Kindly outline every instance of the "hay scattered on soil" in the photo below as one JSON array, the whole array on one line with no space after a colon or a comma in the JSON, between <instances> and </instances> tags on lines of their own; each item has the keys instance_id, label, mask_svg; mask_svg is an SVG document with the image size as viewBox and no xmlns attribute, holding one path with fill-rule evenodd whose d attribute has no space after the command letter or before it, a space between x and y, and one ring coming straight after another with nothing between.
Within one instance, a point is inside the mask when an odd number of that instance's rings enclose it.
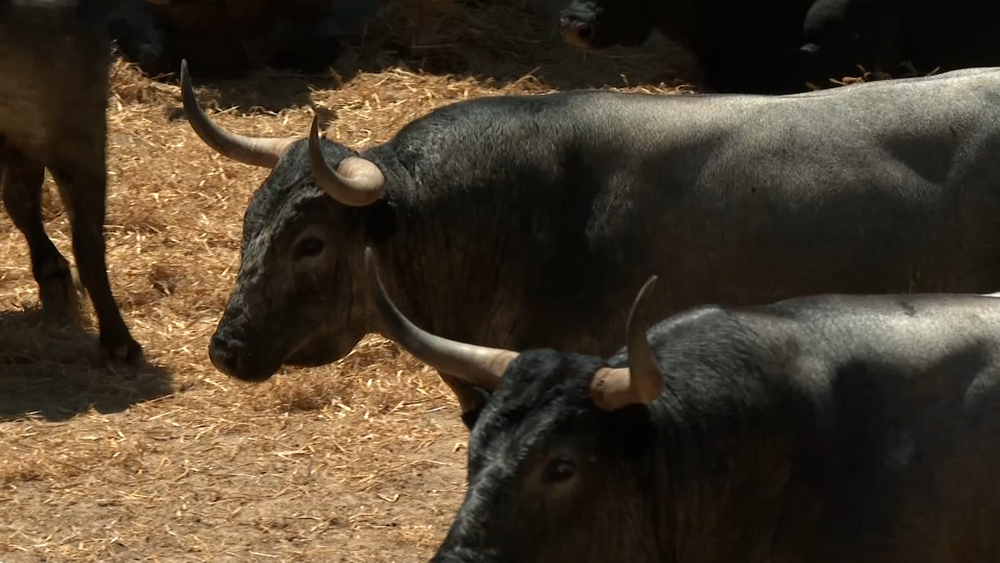
<instances>
[{"instance_id":1,"label":"hay scattered on soil","mask_svg":"<svg viewBox=\"0 0 1000 563\"><path fill-rule=\"evenodd\" d=\"M312 370L291 370L262 385L240 384L216 372L207 359L207 344L234 281L243 210L266 171L224 160L200 142L184 121L171 119L180 104L178 87L147 81L120 62L115 66L109 110L108 256L113 286L128 324L145 347L150 367L138 369L104 366L96 359L94 335L46 327L37 311L37 291L30 272L26 245L5 214L0 219L0 252L4 256L0 285L0 373L3 452L0 461L0 498L6 517L0 524L0 560L45 557L87 562L143 554L169 560L250 560L254 559L390 561L418 560L429 553L445 528L462 489L462 453L454 448L464 438L451 396L436 375L383 339L371 336L338 365ZM458 87L438 77L393 71L361 77L336 92L318 91L314 96L338 111L339 136L353 144L386 138L406 117L475 92L472 83ZM274 114L214 116L232 130L257 134L304 132L313 110L303 106ZM50 180L46 184L46 227L58 247L72 260L67 219ZM433 95L402 100L409 87ZM87 301L86 327L95 328Z\"/></svg>"},{"instance_id":2,"label":"hay scattered on soil","mask_svg":"<svg viewBox=\"0 0 1000 563\"><path fill-rule=\"evenodd\" d=\"M437 375L381 337L369 336L340 363L316 369L284 370L268 382L253 386L225 378L208 361L207 345L235 279L243 213L252 193L268 171L225 160L202 143L183 119L178 85L146 79L134 66L118 60L113 64L109 101L107 249L111 281L128 325L147 351L148 367L107 366L98 361L90 301L83 299L83 331L50 326L40 315L26 244L5 214L0 214L0 368L0 488L0 560L104 561L141 556L153 560L283 560L424 561L444 535L464 490L466 432L458 418L457 403ZM358 149L387 140L404 124L436 107L477 96L549 92L554 88L528 66L518 75L496 80L471 74L443 75L392 66L375 72L357 70L326 78L263 72L245 80L202 83L192 68L199 99L218 123L235 132L254 135L304 135L314 113L322 114L330 136ZM72 263L68 218L49 178L44 186L45 229ZM632 89L670 94L686 88L654 83ZM474 42L468 28L452 42ZM611 88L626 84L619 71ZM501 50L520 45L511 37ZM482 39L484 52L497 44Z\"/></svg>"},{"instance_id":3,"label":"hay scattered on soil","mask_svg":"<svg viewBox=\"0 0 1000 563\"><path fill-rule=\"evenodd\" d=\"M0 561L106 561L141 557L154 561L425 561L444 534L464 491L466 431L458 419L457 403L437 375L381 337L369 336L344 360L323 368L287 370L260 385L241 384L218 373L207 358L207 345L234 282L243 214L251 194L268 172L224 159L203 144L184 121L177 84L148 80L130 64L114 62L109 100L107 249L112 287L135 337L144 345L149 366L134 369L98 362L90 302L84 298L83 331L51 326L41 318L26 244L5 213L0 215L0 494ZM331 137L358 149L387 140L404 124L442 105L475 97L518 93L541 94L557 88L595 86L663 94L692 91L660 58L614 50L584 62L515 4L497 3L461 8L447 0L406 0L387 11L332 75L318 78L264 71L242 81L200 82L197 68L191 68L199 98L218 123L239 134L284 136L305 133L314 113L321 114ZM72 263L68 220L50 178L44 188L44 221L50 237Z\"/></svg>"}]
</instances>

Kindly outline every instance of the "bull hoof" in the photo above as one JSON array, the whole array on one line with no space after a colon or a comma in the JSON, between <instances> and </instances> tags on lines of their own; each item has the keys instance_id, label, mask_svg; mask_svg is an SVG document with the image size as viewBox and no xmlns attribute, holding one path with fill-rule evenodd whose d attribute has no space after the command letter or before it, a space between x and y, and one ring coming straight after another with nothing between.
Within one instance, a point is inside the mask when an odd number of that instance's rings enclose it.
<instances>
[{"instance_id":1,"label":"bull hoof","mask_svg":"<svg viewBox=\"0 0 1000 563\"><path fill-rule=\"evenodd\" d=\"M135 365L145 365L145 359L143 350L141 345L130 337L127 337L126 342L114 345L107 345L102 342L101 347L102 358L106 361L115 361Z\"/></svg>"},{"instance_id":2,"label":"bull hoof","mask_svg":"<svg viewBox=\"0 0 1000 563\"><path fill-rule=\"evenodd\" d=\"M47 278L39 287L40 298L45 316L54 321L75 324L79 323L81 316L79 297L70 273L64 275Z\"/></svg>"}]
</instances>

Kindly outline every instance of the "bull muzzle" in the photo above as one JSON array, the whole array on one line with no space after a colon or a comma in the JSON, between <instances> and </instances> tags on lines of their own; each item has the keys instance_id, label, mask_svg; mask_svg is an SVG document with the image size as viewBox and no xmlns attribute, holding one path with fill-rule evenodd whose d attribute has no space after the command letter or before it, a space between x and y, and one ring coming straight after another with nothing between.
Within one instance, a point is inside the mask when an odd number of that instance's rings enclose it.
<instances>
[{"instance_id":1,"label":"bull muzzle","mask_svg":"<svg viewBox=\"0 0 1000 563\"><path fill-rule=\"evenodd\" d=\"M212 337L209 346L209 356L212 363L219 371L231 377L245 381L258 382L267 380L275 373L276 369L257 358L253 348L245 341L231 335L223 329L219 329Z\"/></svg>"}]
</instances>

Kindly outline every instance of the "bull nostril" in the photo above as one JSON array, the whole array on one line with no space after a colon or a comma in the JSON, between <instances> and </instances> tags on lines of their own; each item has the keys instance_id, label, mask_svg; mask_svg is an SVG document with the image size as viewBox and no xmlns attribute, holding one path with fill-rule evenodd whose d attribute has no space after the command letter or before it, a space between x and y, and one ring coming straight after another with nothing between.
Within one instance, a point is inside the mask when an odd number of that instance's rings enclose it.
<instances>
[{"instance_id":1,"label":"bull nostril","mask_svg":"<svg viewBox=\"0 0 1000 563\"><path fill-rule=\"evenodd\" d=\"M587 41L593 38L594 33L594 29L592 25L588 24L583 24L577 28L577 34L580 39Z\"/></svg>"},{"instance_id":2,"label":"bull nostril","mask_svg":"<svg viewBox=\"0 0 1000 563\"><path fill-rule=\"evenodd\" d=\"M246 347L242 343L223 334L214 334L210 340L209 351L209 356L213 364L218 368L224 371L231 368L236 364L242 348Z\"/></svg>"},{"instance_id":3,"label":"bull nostril","mask_svg":"<svg viewBox=\"0 0 1000 563\"><path fill-rule=\"evenodd\" d=\"M219 335L213 335L210 341L210 349L214 352L225 353L230 351L230 340Z\"/></svg>"}]
</instances>

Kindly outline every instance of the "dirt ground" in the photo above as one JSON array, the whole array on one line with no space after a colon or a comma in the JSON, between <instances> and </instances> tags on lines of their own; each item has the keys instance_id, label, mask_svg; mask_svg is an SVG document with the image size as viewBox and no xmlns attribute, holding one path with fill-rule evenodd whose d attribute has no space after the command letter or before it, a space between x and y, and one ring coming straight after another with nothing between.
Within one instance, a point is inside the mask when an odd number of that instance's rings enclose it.
<instances>
[{"instance_id":1,"label":"dirt ground","mask_svg":"<svg viewBox=\"0 0 1000 563\"><path fill-rule=\"evenodd\" d=\"M41 319L26 243L5 214L0 214L0 561L426 561L445 534L464 492L466 431L459 421L456 401L434 373L379 336L370 336L338 364L316 369L286 369L265 384L242 384L214 370L207 356L207 343L222 313L239 264L238 247L245 204L268 172L221 158L199 140L185 121L175 81L153 82L120 61L114 65L108 111L109 196L106 232L110 278L127 323L146 350L147 368L103 364L97 359L95 328L89 301L84 300L84 330L54 326ZM658 52L616 51L584 60L544 26L513 36L507 27L491 44L482 34L504 25L487 6L484 13L445 13L466 19L463 37L392 29L397 42L365 40L345 56L337 75L311 76L262 72L242 81L207 83L191 68L201 101L226 128L243 134L305 134L313 113L319 113L330 136L358 149L387 139L405 123L435 107L476 96L608 85L670 94L677 91L677 61ZM45 180L45 226L58 247L72 261L68 220L51 179Z\"/></svg>"}]
</instances>

